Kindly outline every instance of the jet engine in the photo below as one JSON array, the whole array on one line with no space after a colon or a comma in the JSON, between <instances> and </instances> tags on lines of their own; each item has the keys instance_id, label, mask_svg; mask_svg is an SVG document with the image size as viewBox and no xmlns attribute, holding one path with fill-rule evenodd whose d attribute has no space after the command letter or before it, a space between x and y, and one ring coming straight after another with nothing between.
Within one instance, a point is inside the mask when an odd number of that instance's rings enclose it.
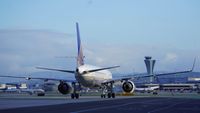
<instances>
[{"instance_id":1,"label":"jet engine","mask_svg":"<svg viewBox=\"0 0 200 113\"><path fill-rule=\"evenodd\" d=\"M72 87L67 83L61 82L58 86L58 91L63 94L68 94L72 91Z\"/></svg>"},{"instance_id":2,"label":"jet engine","mask_svg":"<svg viewBox=\"0 0 200 113\"><path fill-rule=\"evenodd\" d=\"M124 91L124 92L128 93L132 93L135 89L135 86L133 82L129 80L124 82L123 81L122 88Z\"/></svg>"}]
</instances>

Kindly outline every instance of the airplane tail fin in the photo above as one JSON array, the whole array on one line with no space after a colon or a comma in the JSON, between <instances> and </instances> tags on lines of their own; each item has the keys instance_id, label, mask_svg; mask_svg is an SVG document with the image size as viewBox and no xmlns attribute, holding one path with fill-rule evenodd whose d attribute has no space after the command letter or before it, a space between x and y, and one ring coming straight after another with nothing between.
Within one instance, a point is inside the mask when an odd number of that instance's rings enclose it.
<instances>
[{"instance_id":1,"label":"airplane tail fin","mask_svg":"<svg viewBox=\"0 0 200 113\"><path fill-rule=\"evenodd\" d=\"M76 24L77 38L78 51L77 60L77 66L85 65L84 64L84 59L82 46L80 38L79 27L77 22Z\"/></svg>"}]
</instances>

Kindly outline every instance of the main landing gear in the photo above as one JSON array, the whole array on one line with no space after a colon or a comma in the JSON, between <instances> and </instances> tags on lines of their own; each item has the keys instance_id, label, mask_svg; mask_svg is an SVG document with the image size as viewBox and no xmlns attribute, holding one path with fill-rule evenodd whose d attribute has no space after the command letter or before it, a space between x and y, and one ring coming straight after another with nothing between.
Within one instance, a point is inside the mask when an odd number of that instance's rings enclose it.
<instances>
[{"instance_id":1,"label":"main landing gear","mask_svg":"<svg viewBox=\"0 0 200 113\"><path fill-rule=\"evenodd\" d=\"M101 98L106 98L106 94L107 92L107 97L110 98L115 98L115 94L113 90L113 83L115 82L112 82L105 84L103 88L102 87L102 91Z\"/></svg>"},{"instance_id":2,"label":"main landing gear","mask_svg":"<svg viewBox=\"0 0 200 113\"><path fill-rule=\"evenodd\" d=\"M115 93L109 93L107 94L108 98L115 98Z\"/></svg>"},{"instance_id":3,"label":"main landing gear","mask_svg":"<svg viewBox=\"0 0 200 113\"><path fill-rule=\"evenodd\" d=\"M73 93L71 93L71 99L79 99L79 94L80 86L79 82L77 85L76 82L72 82L72 86L74 90L73 89Z\"/></svg>"},{"instance_id":4,"label":"main landing gear","mask_svg":"<svg viewBox=\"0 0 200 113\"><path fill-rule=\"evenodd\" d=\"M72 93L71 95L71 99L79 99L79 93Z\"/></svg>"}]
</instances>

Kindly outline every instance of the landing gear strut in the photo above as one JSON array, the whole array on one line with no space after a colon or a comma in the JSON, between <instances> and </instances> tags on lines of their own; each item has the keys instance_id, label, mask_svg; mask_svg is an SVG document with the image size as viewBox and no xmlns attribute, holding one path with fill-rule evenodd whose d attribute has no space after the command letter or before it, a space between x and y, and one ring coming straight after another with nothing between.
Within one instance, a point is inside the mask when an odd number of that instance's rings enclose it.
<instances>
[{"instance_id":1,"label":"landing gear strut","mask_svg":"<svg viewBox=\"0 0 200 113\"><path fill-rule=\"evenodd\" d=\"M104 87L106 86L102 87L102 91L101 98L106 98L106 87Z\"/></svg>"},{"instance_id":2,"label":"landing gear strut","mask_svg":"<svg viewBox=\"0 0 200 113\"><path fill-rule=\"evenodd\" d=\"M108 98L112 98L110 97L115 98L115 94L113 90L113 83L115 82L111 82L109 87L108 90L109 88L108 93Z\"/></svg>"},{"instance_id":3,"label":"landing gear strut","mask_svg":"<svg viewBox=\"0 0 200 113\"><path fill-rule=\"evenodd\" d=\"M79 82L77 86L76 82L72 82L72 86L74 90L73 89L73 93L71 93L71 99L79 99L79 91L78 87L80 87L80 86Z\"/></svg>"},{"instance_id":4,"label":"landing gear strut","mask_svg":"<svg viewBox=\"0 0 200 113\"><path fill-rule=\"evenodd\" d=\"M103 86L106 86L102 88L102 91L101 98L105 98L106 96L106 91L107 93L107 97L110 98L115 98L115 94L113 90L113 83L115 82L111 82L109 83ZM107 88L107 92L106 90Z\"/></svg>"}]
</instances>

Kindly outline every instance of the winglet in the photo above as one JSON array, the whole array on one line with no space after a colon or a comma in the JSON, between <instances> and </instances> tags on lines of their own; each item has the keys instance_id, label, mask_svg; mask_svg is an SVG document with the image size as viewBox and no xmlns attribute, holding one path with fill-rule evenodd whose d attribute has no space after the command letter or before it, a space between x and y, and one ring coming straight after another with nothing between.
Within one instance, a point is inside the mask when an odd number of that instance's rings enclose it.
<instances>
[{"instance_id":1,"label":"winglet","mask_svg":"<svg viewBox=\"0 0 200 113\"><path fill-rule=\"evenodd\" d=\"M191 71L191 73L194 69L196 62L196 56L193 63L193 65Z\"/></svg>"}]
</instances>

